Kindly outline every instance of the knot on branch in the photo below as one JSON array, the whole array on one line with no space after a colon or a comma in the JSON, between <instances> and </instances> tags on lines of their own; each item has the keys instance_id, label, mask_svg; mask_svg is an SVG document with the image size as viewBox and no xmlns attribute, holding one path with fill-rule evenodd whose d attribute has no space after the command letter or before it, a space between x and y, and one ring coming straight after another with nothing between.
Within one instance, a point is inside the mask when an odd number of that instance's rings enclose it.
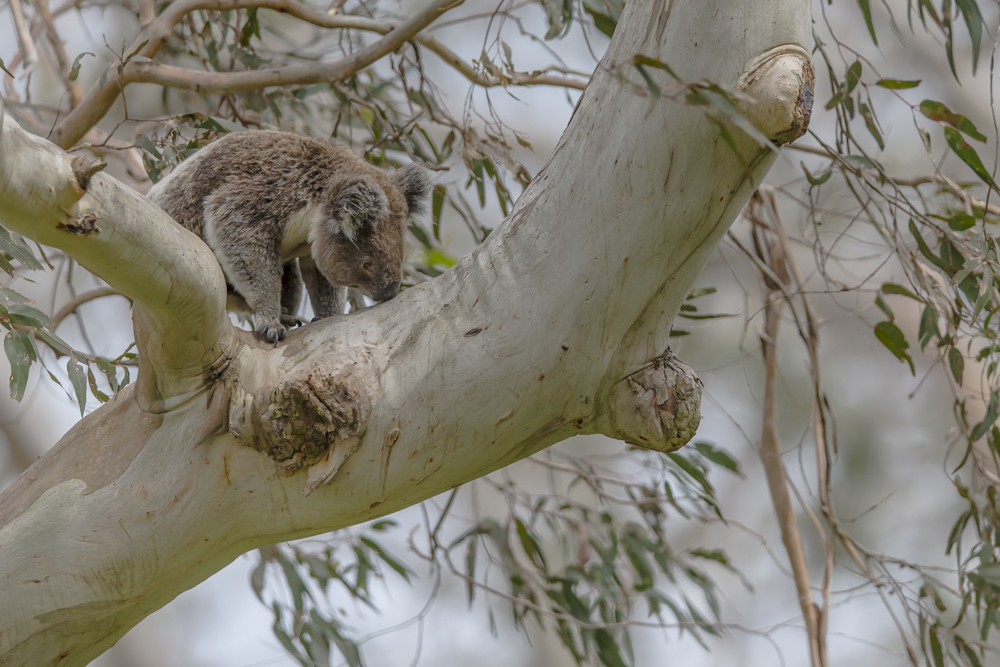
<instances>
[{"instance_id":1,"label":"knot on branch","mask_svg":"<svg viewBox=\"0 0 1000 667\"><path fill-rule=\"evenodd\" d=\"M753 102L741 103L739 110L758 130L778 144L789 143L804 134L809 124L813 102L815 75L808 53L796 45L786 44L768 50L750 62L746 67L737 84L737 89L752 98Z\"/></svg>"},{"instance_id":2,"label":"knot on branch","mask_svg":"<svg viewBox=\"0 0 1000 667\"><path fill-rule=\"evenodd\" d=\"M329 461L331 453L341 462L350 453L341 450L354 448L364 431L370 410L370 404L366 394L354 386L348 376L333 376L316 374L290 381L254 398L251 413L255 437L248 443L274 460L289 474L303 467ZM325 482L334 475L335 469L326 476Z\"/></svg>"},{"instance_id":3,"label":"knot on branch","mask_svg":"<svg viewBox=\"0 0 1000 667\"><path fill-rule=\"evenodd\" d=\"M609 402L608 429L604 431L608 436L628 442L639 447L665 452L675 451L692 439L700 422L700 405L702 384L692 369L681 362L669 349L649 364L620 381L612 388Z\"/></svg>"},{"instance_id":4,"label":"knot on branch","mask_svg":"<svg viewBox=\"0 0 1000 667\"><path fill-rule=\"evenodd\" d=\"M81 194L87 190L89 186L90 180L94 174L104 169L108 165L101 160L92 161L82 155L76 155L71 160L71 166Z\"/></svg>"}]
</instances>

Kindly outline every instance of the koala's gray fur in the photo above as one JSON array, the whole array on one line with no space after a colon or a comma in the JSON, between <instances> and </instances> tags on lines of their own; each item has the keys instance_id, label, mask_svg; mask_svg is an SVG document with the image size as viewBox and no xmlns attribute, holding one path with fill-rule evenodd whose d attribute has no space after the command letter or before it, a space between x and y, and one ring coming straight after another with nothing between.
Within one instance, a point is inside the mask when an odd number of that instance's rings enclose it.
<instances>
[{"instance_id":1,"label":"koala's gray fur","mask_svg":"<svg viewBox=\"0 0 1000 667\"><path fill-rule=\"evenodd\" d=\"M231 285L253 313L258 334L273 343L285 337L285 324L292 324L304 281L317 318L343 311L349 286L377 301L389 300L398 292L402 271L407 216L423 211L431 183L424 168L413 164L389 174L369 164L345 146L276 130L231 133L200 149L150 190L149 197L184 227L199 235L213 249Z\"/></svg>"}]
</instances>

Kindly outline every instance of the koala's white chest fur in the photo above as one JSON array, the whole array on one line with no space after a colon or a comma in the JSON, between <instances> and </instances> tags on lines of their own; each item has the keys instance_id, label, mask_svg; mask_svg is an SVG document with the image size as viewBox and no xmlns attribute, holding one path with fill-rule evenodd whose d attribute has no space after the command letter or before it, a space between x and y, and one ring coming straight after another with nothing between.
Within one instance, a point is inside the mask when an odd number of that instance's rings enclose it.
<instances>
[{"instance_id":1,"label":"koala's white chest fur","mask_svg":"<svg viewBox=\"0 0 1000 667\"><path fill-rule=\"evenodd\" d=\"M322 206L316 203L311 203L289 216L285 224L281 244L281 262L285 263L293 258L308 255L310 250L310 245L313 241L314 231L323 222L324 214Z\"/></svg>"}]
</instances>

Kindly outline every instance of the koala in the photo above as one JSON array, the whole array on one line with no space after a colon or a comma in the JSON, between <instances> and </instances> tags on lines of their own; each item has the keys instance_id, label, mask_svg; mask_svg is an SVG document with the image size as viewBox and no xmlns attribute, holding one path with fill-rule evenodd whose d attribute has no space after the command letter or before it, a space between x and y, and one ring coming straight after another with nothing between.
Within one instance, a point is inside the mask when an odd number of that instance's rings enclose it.
<instances>
[{"instance_id":1,"label":"koala","mask_svg":"<svg viewBox=\"0 0 1000 667\"><path fill-rule=\"evenodd\" d=\"M286 326L293 326L304 282L318 320L343 311L349 286L378 302L394 298L400 286L404 256L404 239L407 217L422 212L431 186L425 167L413 164L389 174L367 163L343 145L279 131L249 131L225 135L188 158L149 191L148 196L181 225L200 236L215 253L231 288L230 309L253 311L256 330L261 338L274 344L285 338Z\"/></svg>"}]
</instances>

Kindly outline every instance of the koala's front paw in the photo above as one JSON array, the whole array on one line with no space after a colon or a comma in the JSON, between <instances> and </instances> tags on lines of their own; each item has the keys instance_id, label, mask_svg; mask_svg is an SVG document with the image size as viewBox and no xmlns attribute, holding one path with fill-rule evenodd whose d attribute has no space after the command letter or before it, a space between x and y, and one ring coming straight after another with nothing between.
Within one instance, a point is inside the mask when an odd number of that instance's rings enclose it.
<instances>
[{"instance_id":1,"label":"koala's front paw","mask_svg":"<svg viewBox=\"0 0 1000 667\"><path fill-rule=\"evenodd\" d=\"M284 327L279 323L269 323L261 322L257 327L257 332L261 339L272 344L276 344L280 341L285 339L286 331Z\"/></svg>"}]
</instances>

